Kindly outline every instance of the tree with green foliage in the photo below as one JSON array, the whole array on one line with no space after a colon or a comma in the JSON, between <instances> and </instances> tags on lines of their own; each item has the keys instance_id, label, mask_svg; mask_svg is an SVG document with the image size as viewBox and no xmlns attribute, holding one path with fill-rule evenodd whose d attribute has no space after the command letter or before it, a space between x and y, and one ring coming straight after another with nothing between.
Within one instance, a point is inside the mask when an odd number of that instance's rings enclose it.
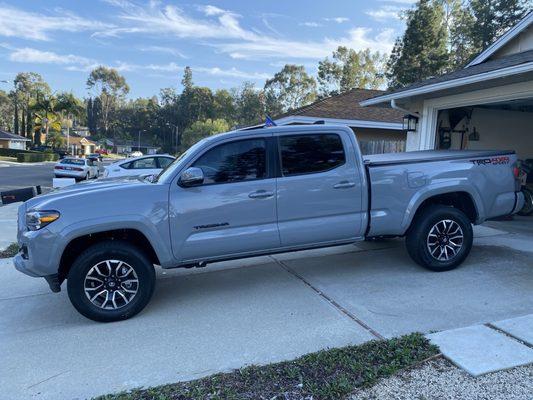
<instances>
[{"instance_id":1,"label":"tree with green foliage","mask_svg":"<svg viewBox=\"0 0 533 400\"><path fill-rule=\"evenodd\" d=\"M308 75L303 65L298 65L286 64L281 71L277 72L273 78L267 80L264 86L264 90L267 101L267 112L272 115L301 107L314 101L317 96L315 79Z\"/></svg>"},{"instance_id":2,"label":"tree with green foliage","mask_svg":"<svg viewBox=\"0 0 533 400\"><path fill-rule=\"evenodd\" d=\"M182 133L182 141L181 146L183 150L188 148L202 139L213 135L219 133L228 131L230 128L228 122L223 119L208 119L201 121L196 121Z\"/></svg>"},{"instance_id":3,"label":"tree with green foliage","mask_svg":"<svg viewBox=\"0 0 533 400\"><path fill-rule=\"evenodd\" d=\"M265 119L265 97L263 92L257 89L252 82L244 82L240 87L232 89L232 93L236 110L235 116L236 124L239 126L247 126L262 123Z\"/></svg>"},{"instance_id":4,"label":"tree with green foliage","mask_svg":"<svg viewBox=\"0 0 533 400\"><path fill-rule=\"evenodd\" d=\"M38 73L31 72L27 73L18 73L14 80L14 90L12 97L14 104L14 133L19 134L26 137L31 138L33 130L33 122L34 118L33 114L35 105L51 93L50 87Z\"/></svg>"},{"instance_id":5,"label":"tree with green foliage","mask_svg":"<svg viewBox=\"0 0 533 400\"><path fill-rule=\"evenodd\" d=\"M485 49L506 31L515 25L531 8L531 3L526 0L471 0L455 8L454 23L450 30L450 37L452 56L452 66L457 67L463 66L475 56Z\"/></svg>"},{"instance_id":6,"label":"tree with green foliage","mask_svg":"<svg viewBox=\"0 0 533 400\"><path fill-rule=\"evenodd\" d=\"M321 96L328 96L345 92L351 89L356 88L377 89L384 85L385 81L385 75L384 71L386 60L385 56L378 52L373 52L369 49L358 51L343 46L339 46L336 51L333 52L331 61L328 57L318 63L318 82Z\"/></svg>"},{"instance_id":7,"label":"tree with green foliage","mask_svg":"<svg viewBox=\"0 0 533 400\"><path fill-rule=\"evenodd\" d=\"M387 65L387 76L391 87L400 87L444 73L449 65L448 38L444 9L441 1L435 0L419 0L413 8L406 11L406 29L402 37L397 39Z\"/></svg>"},{"instance_id":8,"label":"tree with green foliage","mask_svg":"<svg viewBox=\"0 0 533 400\"><path fill-rule=\"evenodd\" d=\"M104 132L105 137L108 137L109 130L117 116L115 112L120 103L122 102L129 91L129 87L124 77L119 74L117 70L103 66L100 66L92 70L87 81L87 88L93 92L94 96L99 98L100 105L99 109L98 118L97 129L101 128ZM113 138L116 139L116 132L113 132Z\"/></svg>"},{"instance_id":9,"label":"tree with green foliage","mask_svg":"<svg viewBox=\"0 0 533 400\"><path fill-rule=\"evenodd\" d=\"M14 103L13 99L6 91L0 90L0 128L9 132L13 130L14 112Z\"/></svg>"}]
</instances>

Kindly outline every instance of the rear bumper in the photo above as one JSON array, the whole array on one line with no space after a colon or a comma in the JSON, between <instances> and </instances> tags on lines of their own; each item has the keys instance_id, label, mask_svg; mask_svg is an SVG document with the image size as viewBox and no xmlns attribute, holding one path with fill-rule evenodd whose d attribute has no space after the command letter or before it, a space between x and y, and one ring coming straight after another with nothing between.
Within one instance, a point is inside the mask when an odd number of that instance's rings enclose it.
<instances>
[{"instance_id":1,"label":"rear bumper","mask_svg":"<svg viewBox=\"0 0 533 400\"><path fill-rule=\"evenodd\" d=\"M523 207L525 202L524 195L522 192L515 192L515 204L511 214L514 214L521 210Z\"/></svg>"},{"instance_id":2,"label":"rear bumper","mask_svg":"<svg viewBox=\"0 0 533 400\"><path fill-rule=\"evenodd\" d=\"M63 177L70 178L74 178L79 179L84 178L87 174L87 172L83 171L64 171L60 172L54 172L55 177L59 178Z\"/></svg>"}]
</instances>

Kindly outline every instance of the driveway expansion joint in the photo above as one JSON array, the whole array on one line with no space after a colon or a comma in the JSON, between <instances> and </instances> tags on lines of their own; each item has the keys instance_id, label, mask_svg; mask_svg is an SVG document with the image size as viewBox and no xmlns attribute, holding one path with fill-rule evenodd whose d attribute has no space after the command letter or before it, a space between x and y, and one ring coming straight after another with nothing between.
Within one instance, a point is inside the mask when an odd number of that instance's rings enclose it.
<instances>
[{"instance_id":1,"label":"driveway expansion joint","mask_svg":"<svg viewBox=\"0 0 533 400\"><path fill-rule=\"evenodd\" d=\"M519 343L532 349L533 349L533 345L529 343L524 341L512 334L500 328L499 328L491 323L486 323L485 326L496 331L501 334L502 334Z\"/></svg>"},{"instance_id":2,"label":"driveway expansion joint","mask_svg":"<svg viewBox=\"0 0 533 400\"><path fill-rule=\"evenodd\" d=\"M376 338L380 340L384 339L384 336L383 336L360 319L337 302L329 296L319 289L312 284L301 275L288 266L283 262L271 256L268 256L272 259L282 268L290 274L296 278L301 281L311 289L323 299L343 314L368 332Z\"/></svg>"}]
</instances>

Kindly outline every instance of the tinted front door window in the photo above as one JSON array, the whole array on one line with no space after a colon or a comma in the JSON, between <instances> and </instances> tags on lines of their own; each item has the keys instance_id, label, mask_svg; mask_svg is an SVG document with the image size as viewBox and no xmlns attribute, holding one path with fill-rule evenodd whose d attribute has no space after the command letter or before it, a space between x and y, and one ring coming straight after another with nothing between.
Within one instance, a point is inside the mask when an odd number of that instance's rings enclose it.
<instances>
[{"instance_id":1,"label":"tinted front door window","mask_svg":"<svg viewBox=\"0 0 533 400\"><path fill-rule=\"evenodd\" d=\"M313 135L305 135L283 136L279 138L283 176L287 176L328 171L345 163L345 156L341 138L335 134L315 134Z\"/></svg>"},{"instance_id":2,"label":"tinted front door window","mask_svg":"<svg viewBox=\"0 0 533 400\"><path fill-rule=\"evenodd\" d=\"M223 144L210 150L199 158L194 164L195 167L201 168L204 174L204 184L223 183L239 182L241 181L261 179L266 178L266 147L264 139L251 139Z\"/></svg>"}]
</instances>

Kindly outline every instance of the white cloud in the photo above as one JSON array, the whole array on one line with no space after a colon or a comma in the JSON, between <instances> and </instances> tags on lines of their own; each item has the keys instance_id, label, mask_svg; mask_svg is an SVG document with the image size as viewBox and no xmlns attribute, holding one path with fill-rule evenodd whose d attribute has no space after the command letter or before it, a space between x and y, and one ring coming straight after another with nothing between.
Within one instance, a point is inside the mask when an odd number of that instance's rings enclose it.
<instances>
[{"instance_id":1,"label":"white cloud","mask_svg":"<svg viewBox=\"0 0 533 400\"><path fill-rule=\"evenodd\" d=\"M146 47L142 47L138 50L145 52L155 52L168 54L179 57L185 59L186 59L190 58L175 48L163 46L144 46Z\"/></svg>"},{"instance_id":2,"label":"white cloud","mask_svg":"<svg viewBox=\"0 0 533 400\"><path fill-rule=\"evenodd\" d=\"M110 28L110 25L97 21L85 19L68 11L61 9L56 9L54 15L44 15L41 13L33 13L21 10L20 9L2 4L0 7L0 36L13 37L34 40L50 40L50 34L57 31L70 32L92 31Z\"/></svg>"},{"instance_id":3,"label":"white cloud","mask_svg":"<svg viewBox=\"0 0 533 400\"><path fill-rule=\"evenodd\" d=\"M94 60L88 59L88 58L71 54L62 55L49 51L42 51L37 49L25 47L26 48L17 48L12 50L8 57L10 61L22 63L56 64L61 65L72 65L85 66L95 64Z\"/></svg>"},{"instance_id":4,"label":"white cloud","mask_svg":"<svg viewBox=\"0 0 533 400\"><path fill-rule=\"evenodd\" d=\"M323 24L316 22L311 21L307 22L303 22L299 23L300 26L313 27L311 28L322 27L323 25Z\"/></svg>"},{"instance_id":5,"label":"white cloud","mask_svg":"<svg viewBox=\"0 0 533 400\"><path fill-rule=\"evenodd\" d=\"M195 18L188 15L178 7L171 5L162 5L157 2L152 2L145 6L140 6L124 0L107 0L120 8L119 18L125 25L99 32L98 35L107 36L118 36L130 33L141 33L151 35L172 35L179 38L189 38L202 40L201 44L207 44L216 48L219 52L227 54L236 59L275 58L273 57L312 59L322 58L328 55L340 45L346 46L359 50L369 48L388 53L392 47L395 35L392 30L387 29L377 33L367 28L355 27L348 31L345 37L325 39L312 41L288 40L243 28L240 23L241 17L236 13L213 6L206 6L199 8L206 18ZM326 20L338 23L345 23L348 19L344 17L333 17Z\"/></svg>"},{"instance_id":6,"label":"white cloud","mask_svg":"<svg viewBox=\"0 0 533 400\"><path fill-rule=\"evenodd\" d=\"M337 23L339 24L350 21L349 20L349 18L343 17L336 17L332 18L324 18L325 21L332 22L332 21Z\"/></svg>"},{"instance_id":7,"label":"white cloud","mask_svg":"<svg viewBox=\"0 0 533 400\"><path fill-rule=\"evenodd\" d=\"M266 73L250 72L241 71L233 67L228 69L223 69L219 67L196 67L192 67L193 73L207 74L212 76L236 78L248 80L264 80L269 78L272 76ZM174 63L170 63L166 64L152 64L144 66L137 66L141 69L145 69L153 71L168 72L174 73L183 71L185 67Z\"/></svg>"},{"instance_id":8,"label":"white cloud","mask_svg":"<svg viewBox=\"0 0 533 400\"><path fill-rule=\"evenodd\" d=\"M378 9L370 10L365 11L365 13L374 19L381 22L392 19L400 19L400 13L404 8L396 6L385 5Z\"/></svg>"}]
</instances>

